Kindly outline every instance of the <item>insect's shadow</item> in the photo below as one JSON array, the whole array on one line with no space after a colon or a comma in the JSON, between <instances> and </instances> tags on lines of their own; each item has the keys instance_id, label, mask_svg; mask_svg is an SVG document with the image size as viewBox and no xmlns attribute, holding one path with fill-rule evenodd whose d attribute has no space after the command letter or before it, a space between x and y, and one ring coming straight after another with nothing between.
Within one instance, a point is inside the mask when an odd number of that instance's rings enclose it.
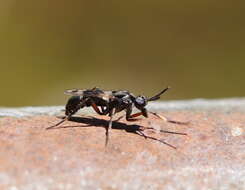
<instances>
[{"instance_id":1,"label":"insect's shadow","mask_svg":"<svg viewBox=\"0 0 245 190\"><path fill-rule=\"evenodd\" d=\"M62 126L58 126L58 127L52 129L66 128L87 127L102 127L104 128L108 126L108 120L95 118L96 117L72 117L68 120L74 122L86 124L87 125L73 125L65 126L67 125ZM120 118L118 120L114 120L112 125L112 129L124 130L127 132L133 133L137 134L137 131L142 131L143 126L137 125L136 124L130 125L120 122L118 122L118 121Z\"/></svg>"},{"instance_id":2,"label":"insect's shadow","mask_svg":"<svg viewBox=\"0 0 245 190\"><path fill-rule=\"evenodd\" d=\"M146 140L147 138L149 139L160 142L175 149L176 149L176 147L160 139L158 139L154 137L146 135L143 131L147 129L149 129L155 131L157 130L151 127L144 127L140 125L134 124L131 125L120 122L117 122L122 118L118 118L118 119L113 121L112 128L113 129L123 130L127 132L135 134L144 137ZM108 125L108 120L100 119L93 117L72 117L68 120L74 122L86 124L87 125L80 125L58 126L52 129L70 128L83 127L101 127L106 128ZM169 133L178 134L178 133L167 131L162 130L159 132L165 133ZM181 135L185 135L183 132L183 134L179 133Z\"/></svg>"}]
</instances>

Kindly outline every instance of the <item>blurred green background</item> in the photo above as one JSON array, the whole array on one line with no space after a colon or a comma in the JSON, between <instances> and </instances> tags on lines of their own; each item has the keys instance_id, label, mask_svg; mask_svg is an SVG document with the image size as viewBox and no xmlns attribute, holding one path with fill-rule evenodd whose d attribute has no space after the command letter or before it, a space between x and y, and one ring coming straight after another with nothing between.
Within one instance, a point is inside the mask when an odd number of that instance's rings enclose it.
<instances>
[{"instance_id":1,"label":"blurred green background","mask_svg":"<svg viewBox=\"0 0 245 190\"><path fill-rule=\"evenodd\" d=\"M1 91L0 106L22 106L55 105L65 104L67 97L63 93L64 89L75 88L90 88L97 86L106 89L127 89L137 94L153 95L168 85L172 87L171 91L165 94L162 99L220 98L227 97L239 97L245 95L244 81L245 59L245 1L184 0L180 1L168 0L114 1L52 0L44 0L40 1L26 0L19 1L11 0L1 0L0 5L0 79Z\"/></svg>"}]
</instances>

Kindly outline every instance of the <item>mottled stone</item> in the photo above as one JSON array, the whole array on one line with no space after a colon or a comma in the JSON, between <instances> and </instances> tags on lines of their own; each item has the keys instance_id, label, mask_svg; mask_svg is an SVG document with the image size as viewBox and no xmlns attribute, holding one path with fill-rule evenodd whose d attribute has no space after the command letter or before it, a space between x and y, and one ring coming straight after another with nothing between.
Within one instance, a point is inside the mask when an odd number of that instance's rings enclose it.
<instances>
[{"instance_id":1,"label":"mottled stone","mask_svg":"<svg viewBox=\"0 0 245 190\"><path fill-rule=\"evenodd\" d=\"M224 100L210 101L202 100L199 105L198 101L180 102L159 102L148 107L155 110L169 118L182 121L190 121L189 125L178 125L165 122L153 116L128 123L124 118L113 123L113 128L110 132L109 145L105 148L105 127L108 122L108 116L99 116L87 111L82 111L70 121L66 121L56 129L45 129L61 120L53 115L57 114L62 115L60 111L64 107L38 108L0 109L1 116L0 121L0 189L14 190L47 189L62 190L87 189L187 189L245 189L245 122L244 99ZM175 150L167 145L150 139L146 139L134 132L141 127L151 127L157 130L146 129L144 133L177 147ZM160 130L175 131L189 134L187 136L164 133L160 133ZM206 106L201 102L207 102ZM114 120L121 116L119 114Z\"/></svg>"}]
</instances>

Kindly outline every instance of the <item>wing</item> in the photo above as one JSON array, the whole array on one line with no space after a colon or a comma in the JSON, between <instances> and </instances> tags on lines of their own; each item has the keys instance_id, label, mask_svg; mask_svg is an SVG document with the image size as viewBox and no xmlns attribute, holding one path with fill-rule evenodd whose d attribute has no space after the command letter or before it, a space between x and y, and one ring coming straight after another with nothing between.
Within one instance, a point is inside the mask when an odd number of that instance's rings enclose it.
<instances>
[{"instance_id":1,"label":"wing","mask_svg":"<svg viewBox=\"0 0 245 190\"><path fill-rule=\"evenodd\" d=\"M99 92L96 92L96 97L100 98L108 102L110 99L114 98L114 96L112 92L113 91L103 91Z\"/></svg>"},{"instance_id":2,"label":"wing","mask_svg":"<svg viewBox=\"0 0 245 190\"><path fill-rule=\"evenodd\" d=\"M124 90L115 90L117 91L112 91L113 96L115 96L117 98L121 98L126 97L135 98L135 96L133 94L128 91Z\"/></svg>"},{"instance_id":3,"label":"wing","mask_svg":"<svg viewBox=\"0 0 245 190\"><path fill-rule=\"evenodd\" d=\"M85 90L86 91L86 89L84 90L82 89L67 89L69 90L65 90L64 93L64 94L68 95L77 96L83 96Z\"/></svg>"},{"instance_id":4,"label":"wing","mask_svg":"<svg viewBox=\"0 0 245 190\"><path fill-rule=\"evenodd\" d=\"M75 96L79 96L95 98L100 98L104 100L109 101L110 98L113 98L113 93L110 91L104 91L100 89L95 87L96 88L88 89L70 89L65 91L64 94L69 95Z\"/></svg>"}]
</instances>

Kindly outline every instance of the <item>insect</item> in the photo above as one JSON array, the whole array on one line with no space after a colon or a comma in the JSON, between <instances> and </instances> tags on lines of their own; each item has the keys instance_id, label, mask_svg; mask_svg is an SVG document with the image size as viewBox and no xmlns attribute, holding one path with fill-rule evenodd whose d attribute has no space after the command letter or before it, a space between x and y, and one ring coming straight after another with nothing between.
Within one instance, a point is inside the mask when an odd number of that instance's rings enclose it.
<instances>
[{"instance_id":1,"label":"insect","mask_svg":"<svg viewBox=\"0 0 245 190\"><path fill-rule=\"evenodd\" d=\"M92 107L97 114L102 115L109 115L110 119L109 120L108 126L106 126L106 138L105 145L109 144L108 143L109 137L109 130L112 126L113 118L114 115L124 110L126 113L126 121L134 121L135 118L141 116L148 117L148 113L150 113L165 121L172 123L179 124L186 124L189 122L183 122L171 120L165 117L154 112L148 111L146 108L148 102L153 101L160 99L160 96L170 88L168 87L164 89L153 97L148 98L142 95L136 96L128 91L124 90L105 91L96 87L91 89L73 89L67 90L63 93L73 96L69 99L66 105L65 114L65 118L53 126L46 128L50 129L59 125L65 121L70 119L70 117L74 114L80 109L87 107ZM139 112L132 114L133 107L138 108ZM182 135L186 135L186 133L168 132L170 133ZM148 137L140 130L140 134L146 138ZM152 127L147 129L153 129ZM151 139L158 140L153 138Z\"/></svg>"}]
</instances>

